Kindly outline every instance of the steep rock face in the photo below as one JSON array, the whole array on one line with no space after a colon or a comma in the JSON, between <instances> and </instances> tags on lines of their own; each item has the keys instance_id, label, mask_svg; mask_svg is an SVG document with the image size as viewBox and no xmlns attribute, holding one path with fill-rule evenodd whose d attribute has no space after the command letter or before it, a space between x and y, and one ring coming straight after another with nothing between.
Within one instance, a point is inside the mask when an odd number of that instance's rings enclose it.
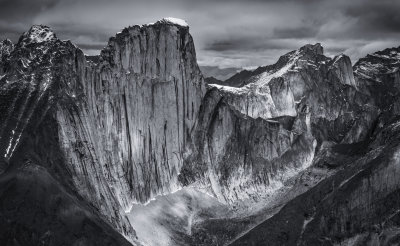
<instances>
[{"instance_id":1,"label":"steep rock face","mask_svg":"<svg viewBox=\"0 0 400 246\"><path fill-rule=\"evenodd\" d=\"M193 138L195 139L191 148L190 153L181 174L181 181L185 184L192 184L197 187L204 187L221 201L230 203L240 199L256 198L260 195L265 196L281 187L284 180L311 164L313 157L315 145L314 139L311 134L309 115L302 113L297 120L290 118L282 119L283 124L274 120L252 119L238 112L226 102L221 92L214 88L206 94L199 117L198 127ZM284 128L288 124L290 128Z\"/></svg>"},{"instance_id":2,"label":"steep rock face","mask_svg":"<svg viewBox=\"0 0 400 246\"><path fill-rule=\"evenodd\" d=\"M128 212L134 202L144 202L158 194L177 189L177 176L183 161L183 150L197 116L199 106L205 90L204 83L196 61L193 42L187 27L170 21L161 21L152 25L128 27L111 39L98 58L98 63L88 62L81 84L69 84L70 96L73 100L73 107L60 105L56 116L60 127L59 135L61 146L70 162L76 186L82 188L84 196L95 203L106 215L111 213L111 222L119 217L114 210L119 207ZM114 224L121 224L117 219Z\"/></svg>"},{"instance_id":3,"label":"steep rock face","mask_svg":"<svg viewBox=\"0 0 400 246\"><path fill-rule=\"evenodd\" d=\"M356 107L361 108L358 110L369 110L361 107L369 100L360 93L357 93L355 80L352 72L350 59L346 55L341 55L332 59L324 56L320 44L308 45L282 56L276 64L272 65L264 72L246 79L249 83L243 87L237 88L216 86L220 89L225 92L226 96L230 98L230 104L234 106L240 112L253 118L261 117L265 119L283 116L296 116L297 112L297 108L306 104L310 106L313 123L322 118L328 121L332 121L344 115L348 112L357 111ZM348 98L353 98L350 103Z\"/></svg>"},{"instance_id":4,"label":"steep rock face","mask_svg":"<svg viewBox=\"0 0 400 246\"><path fill-rule=\"evenodd\" d=\"M359 155L358 159L333 176L323 181L309 191L291 201L275 216L256 227L247 234L236 241L231 245L260 245L264 242L269 242L269 245L397 245L399 241L398 219L399 203L399 184L398 180L399 170L398 153L399 149L398 136L398 121L387 126L384 131L394 137L387 140L377 136L381 145L375 145L371 151ZM355 156L354 152L348 154ZM351 149L351 145L346 148Z\"/></svg>"},{"instance_id":5,"label":"steep rock face","mask_svg":"<svg viewBox=\"0 0 400 246\"><path fill-rule=\"evenodd\" d=\"M87 175L86 172L92 173L102 170L106 181L120 204L128 210L132 202L144 202L154 196L177 188L176 178L182 163L184 147L197 116L198 109L205 90L203 79L197 65L193 43L187 27L168 22L158 22L154 25L129 27L110 39L108 46L102 51L97 64L89 62L86 68L85 81L80 90L75 90L73 96L81 100L76 110L72 112L64 109L58 111L57 118L60 123L60 137L67 156L71 158L73 167L77 173L76 178L78 182L96 187L102 185L95 176ZM90 162L91 172L85 170L87 166L86 162Z\"/></svg>"},{"instance_id":6,"label":"steep rock face","mask_svg":"<svg viewBox=\"0 0 400 246\"><path fill-rule=\"evenodd\" d=\"M374 128L371 129L370 137L365 140L363 144L346 145L342 147L338 145L334 147L357 159L345 166L336 174L322 182L307 192L291 201L276 215L264 222L236 241L231 245L258 245L266 241L273 245L399 245L399 195L400 185L398 181L399 169L399 122L397 78L399 63L398 47L377 52L359 60L354 67L356 84L363 92L371 97L373 103L382 110Z\"/></svg>"},{"instance_id":7,"label":"steep rock face","mask_svg":"<svg viewBox=\"0 0 400 246\"><path fill-rule=\"evenodd\" d=\"M174 19L169 18L150 25L128 27L109 40L108 46L103 50L100 56L86 60L82 51L68 41L60 41L47 26L34 26L27 32L23 34L15 48L2 64L4 75L0 79L1 93L1 111L2 115L0 133L1 172L13 165L16 151L25 147L31 137L27 134L34 132L44 119L51 118L55 128L57 137L56 146L59 150L62 162L68 177L60 177L71 183L72 189L98 210L103 217L132 242L137 238L125 215L125 211L130 209L132 202L144 202L157 194L173 190L178 187L177 176L183 161L183 152L198 113L198 109L205 90L203 79L197 65L193 42L187 25ZM55 163L51 156L50 163Z\"/></svg>"},{"instance_id":8,"label":"steep rock face","mask_svg":"<svg viewBox=\"0 0 400 246\"><path fill-rule=\"evenodd\" d=\"M184 184L192 184L198 187L204 187L224 202L232 202L243 199L265 196L280 187L284 181L311 165L315 152L325 140L337 143L352 143L364 140L373 126L380 110L371 104L368 97L359 91L353 75L350 60L347 56L341 55L332 59L324 56L322 47L317 44L304 46L281 57L276 64L265 67L266 71L246 79L246 85L238 88L218 85L212 85L203 102L194 136L194 140L187 153L188 157L180 177Z\"/></svg>"},{"instance_id":9,"label":"steep rock face","mask_svg":"<svg viewBox=\"0 0 400 246\"><path fill-rule=\"evenodd\" d=\"M58 124L55 120L58 107L74 108L73 98L70 92L73 85L83 84L84 66L84 56L82 52L68 41L60 41L48 27L42 26L33 26L30 30L22 35L15 48L3 62L4 74L0 81L0 97L1 105L0 109L3 116L0 121L0 135L1 171L5 177L10 170L18 168L27 161L43 167L48 170L38 172L35 177L48 179L49 175L57 176L60 183L53 182L41 184L44 188L52 184L57 185L65 185L73 183L71 162L60 149L61 145L58 138L47 145L49 139L58 135L59 131ZM102 212L91 215L104 223L106 218L119 231L124 234L131 240L135 240L135 234L126 217L119 212L119 204L114 200L110 200L100 206L98 201L94 199L86 199L87 206L94 206ZM69 202L76 203L76 193L81 192L83 196L91 187L74 185L65 193L65 187L59 187L53 191L55 196L58 194ZM103 196L112 198L112 193L104 185L98 189L103 189ZM39 136L35 135L39 130L44 128L55 136L50 134ZM18 182L23 182L24 178L16 178ZM27 179L32 179L29 173ZM19 149L26 149L26 151L19 151ZM22 187L30 182L26 184L20 184ZM31 235L36 235L33 231Z\"/></svg>"},{"instance_id":10,"label":"steep rock face","mask_svg":"<svg viewBox=\"0 0 400 246\"><path fill-rule=\"evenodd\" d=\"M395 48L390 48L370 54L365 57L360 59L353 67L357 83L361 86L361 88L374 102L378 106L384 111L391 110L398 110L397 104L393 104L396 100L399 94L400 70L400 47Z\"/></svg>"}]
</instances>

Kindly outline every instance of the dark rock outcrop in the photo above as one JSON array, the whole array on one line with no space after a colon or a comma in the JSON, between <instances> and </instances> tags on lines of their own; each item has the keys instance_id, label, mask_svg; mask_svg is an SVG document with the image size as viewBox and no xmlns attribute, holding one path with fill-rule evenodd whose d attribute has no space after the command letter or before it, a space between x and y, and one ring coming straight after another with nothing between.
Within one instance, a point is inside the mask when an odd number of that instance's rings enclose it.
<instances>
[{"instance_id":1,"label":"dark rock outcrop","mask_svg":"<svg viewBox=\"0 0 400 246\"><path fill-rule=\"evenodd\" d=\"M42 240L48 240L48 245L58 245L62 243L92 243L103 239L115 245L124 244L129 244L119 233L110 231L103 236L99 235L113 227L124 234L133 242L135 238L135 233L125 217L118 212L118 204L112 199L103 204L103 209L96 206L95 200L82 199L81 195L85 193L91 187L77 187L74 182L74 177L71 173L71 163L61 149L62 144L59 138L59 122L56 121L57 107L74 107L69 92L69 86L83 83L82 78L84 71L82 64L84 57L82 52L68 41L64 42L57 39L48 27L42 26L33 26L29 31L23 34L15 48L2 63L4 70L4 75L0 81L0 91L1 111L0 130L1 176L5 186L4 199L10 199L7 204L13 204L21 212L14 222L10 220L13 215L12 211L8 212L7 207L3 207L5 213L2 222L2 228L9 227L11 223L16 223L14 230L11 226L6 232L14 244L38 243ZM59 226L41 225L39 219L50 221L56 217L55 223L60 223ZM63 224L69 219L62 214L71 210L71 224ZM66 212L61 208L57 208L57 200L65 202ZM37 212L34 207L30 210L23 209L30 204L37 204ZM73 236L67 233L69 229L81 232ZM24 198L20 192L33 193ZM85 230L91 230L93 235L86 235ZM42 218L38 217L41 212L45 213ZM16 230L25 230L18 234ZM43 202L43 208L38 204ZM90 226L86 227L87 222Z\"/></svg>"}]
</instances>

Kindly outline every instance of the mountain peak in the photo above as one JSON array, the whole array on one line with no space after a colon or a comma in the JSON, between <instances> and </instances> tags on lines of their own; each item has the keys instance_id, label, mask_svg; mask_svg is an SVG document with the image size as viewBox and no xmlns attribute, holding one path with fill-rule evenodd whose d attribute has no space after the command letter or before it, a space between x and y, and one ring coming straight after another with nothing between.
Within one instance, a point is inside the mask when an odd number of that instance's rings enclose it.
<instances>
[{"instance_id":1,"label":"mountain peak","mask_svg":"<svg viewBox=\"0 0 400 246\"><path fill-rule=\"evenodd\" d=\"M307 44L300 48L300 51L302 51L308 54L317 55L323 55L323 48L320 43L315 43L317 44Z\"/></svg>"},{"instance_id":2,"label":"mountain peak","mask_svg":"<svg viewBox=\"0 0 400 246\"><path fill-rule=\"evenodd\" d=\"M56 40L57 38L55 34L48 26L42 25L33 25L30 29L21 36L19 43L21 43L25 45L32 43L39 43Z\"/></svg>"},{"instance_id":3,"label":"mountain peak","mask_svg":"<svg viewBox=\"0 0 400 246\"><path fill-rule=\"evenodd\" d=\"M4 46L3 45L9 46L13 45L13 42L9 39L4 39L4 40L0 42L0 45Z\"/></svg>"},{"instance_id":4,"label":"mountain peak","mask_svg":"<svg viewBox=\"0 0 400 246\"><path fill-rule=\"evenodd\" d=\"M166 17L156 22L156 24L170 24L179 26L184 27L189 27L188 23L185 20L173 17Z\"/></svg>"},{"instance_id":5,"label":"mountain peak","mask_svg":"<svg viewBox=\"0 0 400 246\"><path fill-rule=\"evenodd\" d=\"M2 56L8 54L14 49L14 45L12 41L8 39L6 39L0 42L0 60Z\"/></svg>"},{"instance_id":6,"label":"mountain peak","mask_svg":"<svg viewBox=\"0 0 400 246\"><path fill-rule=\"evenodd\" d=\"M383 74L393 73L399 71L400 67L400 47L393 47L389 48L369 54L364 57L359 59L356 63L353 68L355 73L360 76L367 79L382 80L376 75Z\"/></svg>"}]
</instances>

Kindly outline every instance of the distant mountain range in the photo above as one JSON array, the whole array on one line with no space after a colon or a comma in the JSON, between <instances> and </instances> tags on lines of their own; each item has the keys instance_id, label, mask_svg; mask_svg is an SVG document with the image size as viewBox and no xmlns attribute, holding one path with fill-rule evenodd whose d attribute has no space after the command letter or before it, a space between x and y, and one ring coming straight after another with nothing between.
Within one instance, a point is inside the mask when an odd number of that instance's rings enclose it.
<instances>
[{"instance_id":1,"label":"distant mountain range","mask_svg":"<svg viewBox=\"0 0 400 246\"><path fill-rule=\"evenodd\" d=\"M217 66L200 66L200 70L201 70L205 78L209 78L210 77L223 81L229 78L237 73L243 69L239 68L220 68Z\"/></svg>"}]
</instances>

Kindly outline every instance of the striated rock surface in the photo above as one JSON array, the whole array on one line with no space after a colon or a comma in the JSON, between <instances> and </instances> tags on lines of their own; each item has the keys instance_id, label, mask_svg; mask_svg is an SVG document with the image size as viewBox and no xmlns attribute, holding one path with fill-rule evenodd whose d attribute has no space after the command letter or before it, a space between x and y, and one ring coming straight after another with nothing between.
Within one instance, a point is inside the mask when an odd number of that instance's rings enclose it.
<instances>
[{"instance_id":1,"label":"striated rock surface","mask_svg":"<svg viewBox=\"0 0 400 246\"><path fill-rule=\"evenodd\" d=\"M336 149L344 154L357 159L348 163L338 172L320 183L302 195L298 196L283 207L281 211L235 241L232 245L260 245L267 241L271 245L396 245L400 243L398 226L399 198L400 183L398 182L399 168L399 132L398 89L396 84L399 65L398 47L377 52L359 60L353 68L357 85L363 92L371 97L371 102L380 108L381 113L374 127L370 129L370 137L361 143L344 146L336 145Z\"/></svg>"},{"instance_id":2,"label":"striated rock surface","mask_svg":"<svg viewBox=\"0 0 400 246\"><path fill-rule=\"evenodd\" d=\"M365 57L360 59L353 67L357 83L360 85L363 92L373 99L374 103L380 107L382 111L397 110L398 106L395 102L399 95L400 57L400 47L395 48L390 48L370 54Z\"/></svg>"},{"instance_id":3,"label":"striated rock surface","mask_svg":"<svg viewBox=\"0 0 400 246\"><path fill-rule=\"evenodd\" d=\"M397 181L399 161L398 156L398 132L397 127L398 121L387 126L384 131L394 137L387 141L378 136L377 138L381 145L375 145L373 150L359 155L358 159L331 177L325 180L307 192L291 201L276 215L264 222L236 241L231 245L260 245L264 242L269 242L269 245L395 245L399 244L398 217L399 206L398 201L399 182ZM354 148L348 154L352 156L356 155ZM350 146L346 148L351 150Z\"/></svg>"},{"instance_id":4,"label":"striated rock surface","mask_svg":"<svg viewBox=\"0 0 400 246\"><path fill-rule=\"evenodd\" d=\"M185 184L192 184L198 188L205 187L207 191L213 194L221 201L230 203L240 199L254 198L260 195L267 195L280 187L283 181L296 173L311 164L316 143L311 135L309 116L305 112L299 116L298 124L294 126L294 119L281 119L291 128L285 128L285 124L275 120L253 119L238 112L225 101L222 93L215 88L208 91L199 115L199 123L194 136L194 140L190 154L181 173L181 181Z\"/></svg>"},{"instance_id":5,"label":"striated rock surface","mask_svg":"<svg viewBox=\"0 0 400 246\"><path fill-rule=\"evenodd\" d=\"M132 242L136 242L136 235L125 214L135 202L144 202L158 194L178 189L177 175L183 163L183 152L191 130L196 119L205 88L201 73L197 65L193 42L187 25L171 17L150 25L128 27L111 39L99 57L87 61L82 51L68 41L60 41L48 27L38 25L23 34L15 48L4 48L2 66L4 73L0 81L1 120L0 137L1 171L6 175L8 168L16 168L24 162L23 157L47 168L51 174L60 178L63 185L67 185L73 193L95 208L98 217L109 223ZM41 142L40 137L30 136L41 128L54 128L55 140L50 147L45 145L26 153L17 151L28 147L32 141ZM43 148L54 149L55 155L43 156ZM60 164L63 168L53 168Z\"/></svg>"},{"instance_id":6,"label":"striated rock surface","mask_svg":"<svg viewBox=\"0 0 400 246\"><path fill-rule=\"evenodd\" d=\"M198 124L193 134L193 141L188 150L188 156L180 176L182 183L204 188L224 202L232 203L238 200L253 199L269 195L281 187L285 181L311 165L315 154L325 141L340 143L353 143L365 140L373 126L379 113L379 108L371 104L371 100L363 93L359 91L353 75L350 59L343 54L332 59L323 55L323 47L319 44L303 46L281 57L276 64L265 67L265 71L245 79L245 87L236 87L211 85L205 97L200 111Z\"/></svg>"},{"instance_id":7,"label":"striated rock surface","mask_svg":"<svg viewBox=\"0 0 400 246\"><path fill-rule=\"evenodd\" d=\"M83 75L84 83L76 86L71 85L71 95L77 103L76 108L61 108L57 113L57 119L60 124L60 138L62 145L76 172L77 183L89 184L96 189L104 182L99 182L96 176L85 174L103 171L102 175L118 202L125 210L129 210L132 202L144 202L158 194L171 191L178 188L176 178L183 162L183 152L191 130L194 124L205 89L203 80L197 64L193 43L187 27L168 21L161 21L152 25L128 27L111 39L108 46L102 51L97 63L89 62ZM92 171L86 170L89 162ZM97 192L99 197L103 192Z\"/></svg>"},{"instance_id":8,"label":"striated rock surface","mask_svg":"<svg viewBox=\"0 0 400 246\"><path fill-rule=\"evenodd\" d=\"M64 200L70 204L72 209L85 193L89 192L90 186L78 186L74 180L71 162L61 150L61 144L58 137L60 123L56 121L57 107L74 108L74 104L69 93L70 85L83 84L84 66L79 65L85 60L82 52L68 41L59 41L48 27L42 26L33 26L29 31L23 34L13 50L2 64L5 73L0 82L0 98L1 104L0 111L3 116L0 121L0 146L1 160L0 164L2 176L9 177L10 170L18 170L27 162L34 170L36 165L42 166L33 174L20 170L12 180L23 189L28 188L26 192L29 192L29 185L34 183L35 178L49 180L37 185L41 186L32 192L46 192L49 186L57 186L49 194L48 199L57 199ZM67 226L75 227L75 231L85 227L86 220L95 220L97 224L92 230L109 230L113 227L128 237L130 241L135 241L135 234L126 217L119 212L119 205L115 199L109 199L99 206L100 201L92 199L83 199L84 207L89 208L89 212L76 212L81 215L70 215L77 218L76 224ZM11 236L15 237L15 241L25 245L26 240L34 242L44 236L49 238L50 245L68 242L87 242L88 238L84 239L80 237L75 238L57 238L68 228L53 226L47 232L43 231L46 227L35 229L37 217L32 217L33 221L14 222L27 229L26 234L18 234L17 231L9 232ZM47 214L43 215L43 219L61 215L64 210L52 210L56 205L50 202ZM129 243L118 234L110 232L110 243L116 245ZM43 197L27 196L25 202L19 205L21 210L27 204L42 201ZM112 198L113 196L106 183L97 188L103 191L103 196ZM32 216L39 211L31 210L21 213L21 218ZM18 203L23 201L13 200L9 203ZM98 175L99 181L104 177ZM2 223L2 228L8 227ZM97 232L92 235L96 237ZM17 192L21 192L18 187Z\"/></svg>"}]
</instances>

